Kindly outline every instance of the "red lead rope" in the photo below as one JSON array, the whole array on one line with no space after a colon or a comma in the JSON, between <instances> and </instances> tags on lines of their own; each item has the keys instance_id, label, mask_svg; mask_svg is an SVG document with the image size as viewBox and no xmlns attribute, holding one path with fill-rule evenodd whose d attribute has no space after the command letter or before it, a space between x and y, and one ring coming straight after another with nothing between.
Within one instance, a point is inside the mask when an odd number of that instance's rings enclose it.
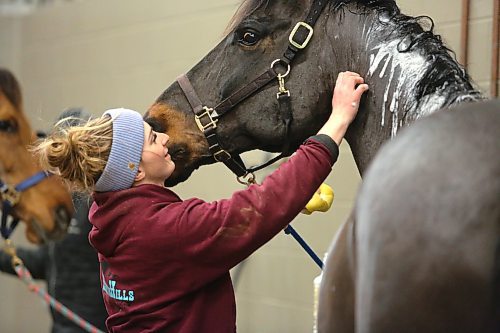
<instances>
[{"instance_id":1,"label":"red lead rope","mask_svg":"<svg viewBox=\"0 0 500 333\"><path fill-rule=\"evenodd\" d=\"M28 269L24 265L21 259L17 255L14 247L9 239L7 238L5 250L12 258L12 265L18 276L28 287L29 290L37 294L51 307L56 311L60 313L86 331L92 333L105 333L100 330L79 316L48 294L46 290L37 285L33 280L32 276Z\"/></svg>"}]
</instances>

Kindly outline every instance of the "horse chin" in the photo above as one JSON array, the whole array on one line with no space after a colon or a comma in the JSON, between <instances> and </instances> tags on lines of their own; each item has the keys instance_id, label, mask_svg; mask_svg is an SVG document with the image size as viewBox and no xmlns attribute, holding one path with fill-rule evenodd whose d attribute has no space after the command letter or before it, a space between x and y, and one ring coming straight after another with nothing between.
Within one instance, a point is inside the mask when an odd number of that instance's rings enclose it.
<instances>
[{"instance_id":1,"label":"horse chin","mask_svg":"<svg viewBox=\"0 0 500 333\"><path fill-rule=\"evenodd\" d=\"M194 170L195 169L189 170L184 169L182 173L175 174L175 173L171 175L168 179L165 180L164 185L167 187L172 187L178 184L187 180Z\"/></svg>"},{"instance_id":2,"label":"horse chin","mask_svg":"<svg viewBox=\"0 0 500 333\"><path fill-rule=\"evenodd\" d=\"M208 156L188 165L174 160L176 159L172 158L176 166L175 170L169 178L165 180L164 185L167 187L172 187L178 184L187 180L195 170L197 170L200 166L214 163L215 161L212 156Z\"/></svg>"},{"instance_id":3,"label":"horse chin","mask_svg":"<svg viewBox=\"0 0 500 333\"><path fill-rule=\"evenodd\" d=\"M58 240L62 239L65 234L66 234L66 230L55 225L53 229L49 233L41 226L42 225L33 218L27 225L26 232L26 236L28 240L32 243L39 244L44 244L50 241Z\"/></svg>"},{"instance_id":4,"label":"horse chin","mask_svg":"<svg viewBox=\"0 0 500 333\"><path fill-rule=\"evenodd\" d=\"M28 241L34 244L45 244L48 240L44 231L36 222L32 221L31 223L27 224L27 227L25 233L26 237Z\"/></svg>"}]
</instances>

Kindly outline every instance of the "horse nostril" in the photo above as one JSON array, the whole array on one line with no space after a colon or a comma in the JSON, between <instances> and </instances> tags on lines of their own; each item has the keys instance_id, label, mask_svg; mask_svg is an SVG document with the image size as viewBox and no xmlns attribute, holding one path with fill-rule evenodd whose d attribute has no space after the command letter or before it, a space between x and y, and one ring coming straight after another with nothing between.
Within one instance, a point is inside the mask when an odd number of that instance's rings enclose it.
<instances>
[{"instance_id":1,"label":"horse nostril","mask_svg":"<svg viewBox=\"0 0 500 333\"><path fill-rule=\"evenodd\" d=\"M171 157L174 161L182 159L183 157L186 153L186 149L180 145L171 145L173 146L169 147L169 153Z\"/></svg>"}]
</instances>

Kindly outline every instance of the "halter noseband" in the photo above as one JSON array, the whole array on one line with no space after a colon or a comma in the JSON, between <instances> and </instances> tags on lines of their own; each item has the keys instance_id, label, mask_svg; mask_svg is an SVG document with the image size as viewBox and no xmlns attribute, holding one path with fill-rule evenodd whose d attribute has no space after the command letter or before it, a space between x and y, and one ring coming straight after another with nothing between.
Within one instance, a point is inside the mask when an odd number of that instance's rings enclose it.
<instances>
[{"instance_id":1,"label":"halter noseband","mask_svg":"<svg viewBox=\"0 0 500 333\"><path fill-rule=\"evenodd\" d=\"M9 185L0 179L0 198L2 201L2 206L0 232L4 239L8 239L18 224L19 218L15 217L13 213L13 209L19 202L22 192L39 183L46 178L52 175L52 174L46 171L40 171L16 185L14 186ZM9 225L7 220L10 215L12 218L10 225Z\"/></svg>"},{"instance_id":2,"label":"halter noseband","mask_svg":"<svg viewBox=\"0 0 500 333\"><path fill-rule=\"evenodd\" d=\"M290 92L285 88L284 79L290 71L290 65L298 52L307 46L313 34L313 28L328 0L315 0L312 5L305 20L297 23L289 35L289 44L282 57L273 61L269 69L252 81L234 92L214 107L210 108L202 103L191 83L185 74L176 79L195 114L195 120L198 127L204 134L209 146L209 150L215 160L224 163L238 177L238 181L246 184L254 181L253 172L263 168L288 155L289 145L288 138L292 117L290 98ZM270 82L276 77L280 86L277 95L281 116L285 127L285 143L281 154L263 164L253 168L246 168L239 154L232 155L221 147L216 131L219 119L241 102L252 95ZM244 182L239 179L250 175L249 181ZM278 67L287 69L284 73L280 73Z\"/></svg>"}]
</instances>

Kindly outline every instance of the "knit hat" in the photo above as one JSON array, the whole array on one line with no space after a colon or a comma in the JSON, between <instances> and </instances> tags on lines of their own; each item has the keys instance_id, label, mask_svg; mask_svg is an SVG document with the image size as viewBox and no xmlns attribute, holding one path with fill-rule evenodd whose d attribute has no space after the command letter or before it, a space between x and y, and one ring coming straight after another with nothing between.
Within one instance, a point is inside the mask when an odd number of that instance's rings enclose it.
<instances>
[{"instance_id":1,"label":"knit hat","mask_svg":"<svg viewBox=\"0 0 500 333\"><path fill-rule=\"evenodd\" d=\"M141 158L144 141L144 128L142 116L138 112L127 109L119 108L106 111L103 116L111 116L113 127L113 133L111 149L108 160L102 173L95 185L95 191L100 192L116 191L130 188L133 184L135 177L138 173L138 169Z\"/></svg>"}]
</instances>

